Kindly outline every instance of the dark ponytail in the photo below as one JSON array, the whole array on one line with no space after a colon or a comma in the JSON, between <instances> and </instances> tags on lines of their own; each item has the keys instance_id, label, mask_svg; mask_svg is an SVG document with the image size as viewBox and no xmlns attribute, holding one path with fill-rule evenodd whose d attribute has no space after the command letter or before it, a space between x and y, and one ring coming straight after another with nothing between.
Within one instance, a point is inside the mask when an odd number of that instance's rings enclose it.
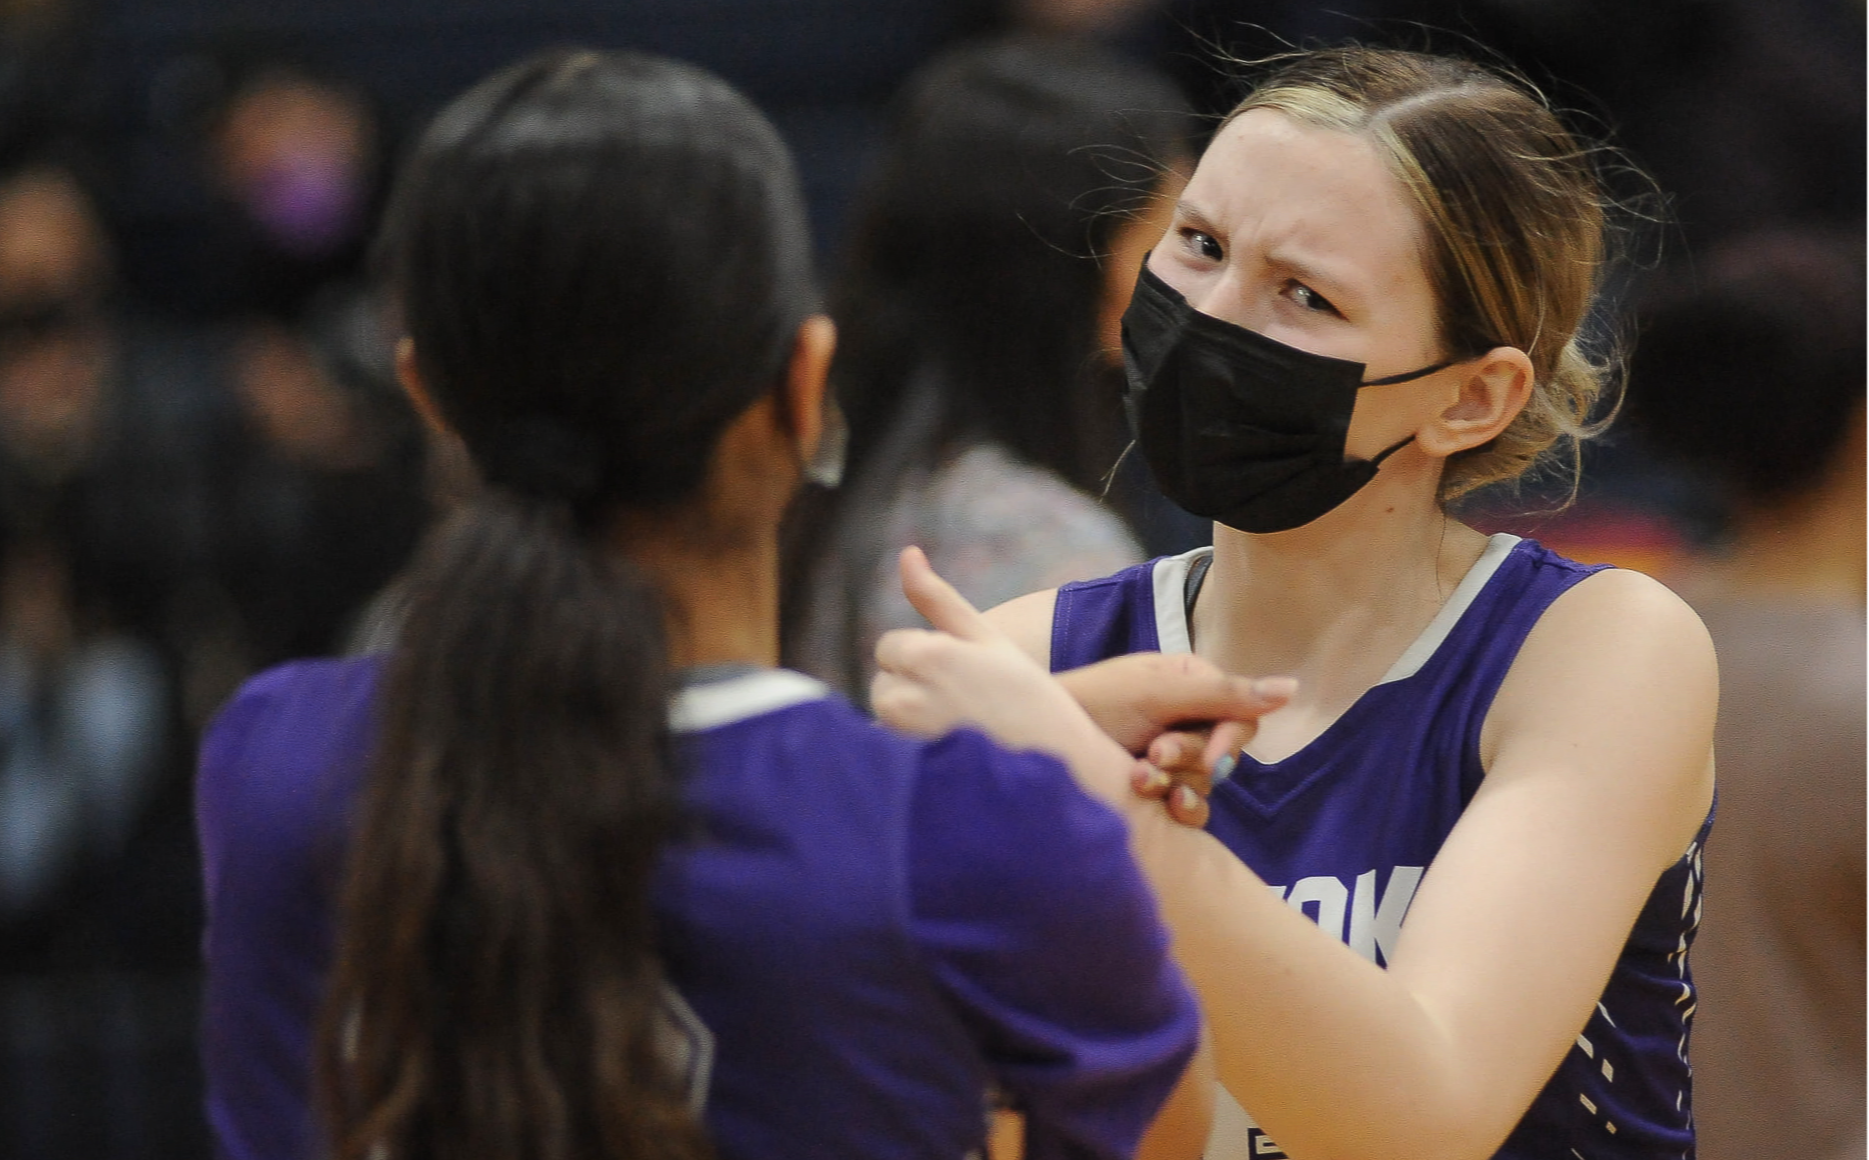
<instances>
[{"instance_id":1,"label":"dark ponytail","mask_svg":"<svg viewBox=\"0 0 1869 1160\"><path fill-rule=\"evenodd\" d=\"M415 591L403 637L386 670L377 772L369 788L343 903L344 935L328 1011L338 1051L325 1057L338 1160L372 1160L377 1144L392 1140L391 1157L693 1157L705 1151L673 1079L660 1073L653 1029L661 979L646 893L657 849L675 813L675 785L663 725L667 677L654 593L613 559L590 550L565 510L489 497L461 509L426 542L412 577Z\"/></svg>"},{"instance_id":2,"label":"dark ponytail","mask_svg":"<svg viewBox=\"0 0 1869 1160\"><path fill-rule=\"evenodd\" d=\"M724 83L687 66L634 55L566 52L537 57L481 84L438 117L398 188L386 234L418 368L439 412L462 438L489 486L430 535L410 572L408 617L385 670L378 748L347 868L336 966L319 1037L318 1070L336 1160L697 1158L710 1152L660 1033L664 984L648 890L679 799L666 727L667 659L658 594L626 561L619 514L675 506L694 494L724 426L776 383L811 298L806 232L788 156L768 124Z\"/></svg>"}]
</instances>

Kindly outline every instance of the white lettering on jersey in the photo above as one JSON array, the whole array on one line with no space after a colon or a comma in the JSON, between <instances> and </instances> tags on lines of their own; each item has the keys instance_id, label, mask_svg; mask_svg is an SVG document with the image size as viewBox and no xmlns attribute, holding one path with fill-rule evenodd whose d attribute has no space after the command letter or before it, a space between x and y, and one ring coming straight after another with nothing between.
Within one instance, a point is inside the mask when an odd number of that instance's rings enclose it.
<instances>
[{"instance_id":1,"label":"white lettering on jersey","mask_svg":"<svg viewBox=\"0 0 1869 1160\"><path fill-rule=\"evenodd\" d=\"M1314 919L1320 927L1340 941L1344 939L1344 921L1349 893L1343 882L1332 876L1314 876L1301 879L1293 885L1286 901L1288 906L1302 913L1308 904L1316 904Z\"/></svg>"},{"instance_id":2,"label":"white lettering on jersey","mask_svg":"<svg viewBox=\"0 0 1869 1160\"><path fill-rule=\"evenodd\" d=\"M1207 1144L1203 1152L1203 1160L1287 1160L1286 1154L1254 1121L1224 1087L1217 1085L1213 1124Z\"/></svg>"},{"instance_id":3,"label":"white lettering on jersey","mask_svg":"<svg viewBox=\"0 0 1869 1160\"><path fill-rule=\"evenodd\" d=\"M1372 869L1359 875L1352 886L1330 876L1307 876L1289 888L1269 883L1268 888L1295 910L1309 915L1324 929L1369 960L1385 965L1398 939L1400 928L1425 870L1418 866L1395 866L1389 871L1386 889L1378 890L1379 870Z\"/></svg>"},{"instance_id":4,"label":"white lettering on jersey","mask_svg":"<svg viewBox=\"0 0 1869 1160\"><path fill-rule=\"evenodd\" d=\"M1293 909L1310 915L1324 929L1370 960L1384 966L1397 941L1401 926L1424 873L1423 866L1394 866L1389 872L1386 888L1378 892L1379 870L1372 869L1359 875L1352 886L1330 875L1302 878L1289 888L1271 883L1267 886ZM1286 1155L1222 1085L1218 1090L1212 1129L1203 1160L1285 1160Z\"/></svg>"},{"instance_id":5,"label":"white lettering on jersey","mask_svg":"<svg viewBox=\"0 0 1869 1160\"><path fill-rule=\"evenodd\" d=\"M1351 949L1371 960L1383 965L1395 946L1403 920L1425 869L1414 866L1397 866L1391 869L1386 890L1377 898L1377 871L1372 869L1358 876L1352 896L1347 942Z\"/></svg>"}]
</instances>

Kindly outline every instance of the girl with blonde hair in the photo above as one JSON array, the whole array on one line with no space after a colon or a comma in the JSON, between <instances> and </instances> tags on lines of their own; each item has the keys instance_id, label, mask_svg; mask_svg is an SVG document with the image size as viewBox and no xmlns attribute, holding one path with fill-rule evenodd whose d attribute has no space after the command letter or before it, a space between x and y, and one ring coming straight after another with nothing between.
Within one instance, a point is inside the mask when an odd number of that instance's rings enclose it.
<instances>
[{"instance_id":1,"label":"girl with blonde hair","mask_svg":"<svg viewBox=\"0 0 1869 1160\"><path fill-rule=\"evenodd\" d=\"M907 588L936 624L975 641L903 633L882 641L876 706L888 720L927 730L967 718L1025 742L1077 747L1079 771L1123 761L1056 697L1056 722L1036 721L1033 659L1057 672L1129 652L1194 653L1231 672L1290 674L1298 690L1220 770L1206 834L1143 822L1134 838L1210 1020L1225 1094L1208 1157L1588 1159L1691 1156L1694 1147L1687 1047L1695 993L1686 957L1700 913L1701 850L1711 822L1717 667L1705 629L1684 603L1647 576L1571 562L1527 539L1475 532L1448 513L1448 500L1488 482L1514 479L1586 434L1604 379L1584 337L1604 268L1605 198L1591 151L1526 87L1465 61L1350 47L1286 59L1228 118L1201 160L1143 274L1124 322L1129 411L1138 446L1168 496L1215 523L1213 547L1012 601L980 619L914 559L904 563ZM1169 738L1151 756L1172 766L1191 745Z\"/></svg>"}]
</instances>

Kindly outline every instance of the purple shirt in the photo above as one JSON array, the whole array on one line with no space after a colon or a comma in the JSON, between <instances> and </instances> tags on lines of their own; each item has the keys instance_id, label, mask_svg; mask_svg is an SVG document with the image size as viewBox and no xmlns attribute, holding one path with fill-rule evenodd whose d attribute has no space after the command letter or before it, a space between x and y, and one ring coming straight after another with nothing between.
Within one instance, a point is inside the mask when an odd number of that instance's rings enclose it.
<instances>
[{"instance_id":1,"label":"purple shirt","mask_svg":"<svg viewBox=\"0 0 1869 1160\"><path fill-rule=\"evenodd\" d=\"M686 688L671 709L689 774L685 794L699 836L666 854L655 895L670 976L712 1040L704 1118L722 1157L960 1157L983 1142L985 1091L996 1087L1029 1115L1028 1157L1128 1156L1193 1053L1199 1018L1115 813L1084 795L1055 759L1006 752L968 731L928 744L889 734L799 674L764 670ZM252 680L213 724L203 746L197 803L208 893L206 1060L209 1112L220 1154L241 1159L315 1155L307 1097L307 1046L331 949L333 904L349 814L368 755L378 660L289 664Z\"/></svg>"},{"instance_id":2,"label":"purple shirt","mask_svg":"<svg viewBox=\"0 0 1869 1160\"><path fill-rule=\"evenodd\" d=\"M1478 743L1488 708L1527 635L1550 603L1594 571L1513 535L1500 535L1390 671L1314 741L1280 762L1263 763L1244 755L1234 776L1214 791L1209 830L1290 904L1369 959L1385 963L1420 879L1485 776ZM1701 857L1711 815L1679 862L1662 875L1634 927L1590 1023L1498 1154L1499 1160L1624 1160L1692 1157L1693 1141L1687 1041L1695 1000L1686 958L1700 914ZM1184 587L1191 560L1212 550L1205 548L1060 589L1053 625L1052 666L1057 672L1132 651L1190 652ZM1284 1156L1229 1098L1222 1099L1208 1160Z\"/></svg>"}]
</instances>

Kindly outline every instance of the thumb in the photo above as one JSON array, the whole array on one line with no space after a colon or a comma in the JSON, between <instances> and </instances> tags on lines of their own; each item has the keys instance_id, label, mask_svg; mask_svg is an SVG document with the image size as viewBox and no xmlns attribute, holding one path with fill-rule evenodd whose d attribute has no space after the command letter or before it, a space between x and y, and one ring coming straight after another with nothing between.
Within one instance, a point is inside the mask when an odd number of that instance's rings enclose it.
<instances>
[{"instance_id":1,"label":"thumb","mask_svg":"<svg viewBox=\"0 0 1869 1160\"><path fill-rule=\"evenodd\" d=\"M985 643L1000 639L1002 634L956 590L936 573L919 547L911 546L903 550L899 559L899 570L903 591L912 606L937 629L963 640Z\"/></svg>"}]
</instances>

